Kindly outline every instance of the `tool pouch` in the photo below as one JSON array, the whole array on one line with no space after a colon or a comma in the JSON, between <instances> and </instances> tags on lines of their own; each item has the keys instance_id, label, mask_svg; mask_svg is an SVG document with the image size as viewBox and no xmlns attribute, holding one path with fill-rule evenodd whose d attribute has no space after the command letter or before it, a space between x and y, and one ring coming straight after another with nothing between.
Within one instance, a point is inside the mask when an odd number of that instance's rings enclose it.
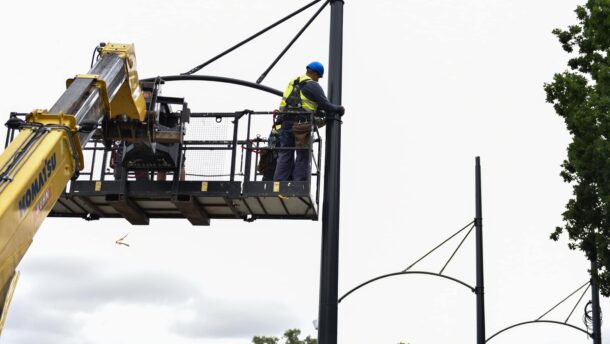
<instances>
[{"instance_id":1,"label":"tool pouch","mask_svg":"<svg viewBox=\"0 0 610 344\"><path fill-rule=\"evenodd\" d=\"M294 123L292 129L295 140L296 147L301 148L309 147L310 143L311 134L312 126L310 123Z\"/></svg>"}]
</instances>

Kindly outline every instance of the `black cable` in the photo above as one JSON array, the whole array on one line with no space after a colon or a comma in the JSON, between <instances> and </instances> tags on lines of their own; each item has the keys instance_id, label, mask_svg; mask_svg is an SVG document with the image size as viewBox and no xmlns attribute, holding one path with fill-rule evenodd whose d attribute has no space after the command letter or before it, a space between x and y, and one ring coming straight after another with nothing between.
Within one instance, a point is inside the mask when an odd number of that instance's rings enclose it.
<instances>
[{"instance_id":1,"label":"black cable","mask_svg":"<svg viewBox=\"0 0 610 344\"><path fill-rule=\"evenodd\" d=\"M310 3L306 5L298 10L288 15L276 22L262 30L244 40L209 60L201 64L186 72L180 75L189 75L193 74L215 61L238 48L256 38L266 32L282 23L307 9L322 0L315 0Z\"/></svg>"},{"instance_id":2,"label":"black cable","mask_svg":"<svg viewBox=\"0 0 610 344\"><path fill-rule=\"evenodd\" d=\"M96 53L98 50L98 46L96 46L93 51L92 55L90 68L92 68L94 63Z\"/></svg>"},{"instance_id":3,"label":"black cable","mask_svg":"<svg viewBox=\"0 0 610 344\"><path fill-rule=\"evenodd\" d=\"M309 20L296 35L288 44L277 57L272 63L261 75L257 80L256 83L259 84L261 83L271 70L279 61L291 47L296 41L304 32L317 17L328 4L331 0L326 0L324 4L319 8Z\"/></svg>"},{"instance_id":4,"label":"black cable","mask_svg":"<svg viewBox=\"0 0 610 344\"><path fill-rule=\"evenodd\" d=\"M558 303L549 310L535 320L539 320L549 313L564 302L568 299L573 295L586 286L590 284L590 283L588 280L586 283L581 286L573 292Z\"/></svg>"},{"instance_id":5,"label":"black cable","mask_svg":"<svg viewBox=\"0 0 610 344\"><path fill-rule=\"evenodd\" d=\"M571 316L576 309L578 305L581 301L589 289L590 287L590 283L585 289L575 305L564 322L565 323L567 323L569 320Z\"/></svg>"},{"instance_id":6,"label":"black cable","mask_svg":"<svg viewBox=\"0 0 610 344\"><path fill-rule=\"evenodd\" d=\"M593 321L592 317L593 313L592 306L592 301L590 301L585 305L583 317L583 322L588 332L592 332L593 325Z\"/></svg>"},{"instance_id":7,"label":"black cable","mask_svg":"<svg viewBox=\"0 0 610 344\"><path fill-rule=\"evenodd\" d=\"M452 254L443 267L440 271L439 274L442 274L445 269L458 251L462 245L468 237L472 231L475 226L476 225L472 225L467 233L463 238L457 247Z\"/></svg>"},{"instance_id":8,"label":"black cable","mask_svg":"<svg viewBox=\"0 0 610 344\"><path fill-rule=\"evenodd\" d=\"M34 146L38 142L44 137L45 137L48 132L45 127L41 124L37 123L29 123L32 128L32 134L25 140L27 140L18 150L14 152L10 159L12 159L10 163L6 164L3 168L2 173L0 173L0 183L7 182L11 182L12 178L10 175L13 171L22 161L30 151L30 147Z\"/></svg>"},{"instance_id":9,"label":"black cable","mask_svg":"<svg viewBox=\"0 0 610 344\"><path fill-rule=\"evenodd\" d=\"M256 89L276 95L282 98L283 92L272 88L267 86L262 85L247 81L231 78L217 76L203 75L173 75L171 76L161 76L161 79L166 82L173 81L202 81L221 82L239 85ZM155 80L155 78L148 78L139 80L144 82L149 81L151 82Z\"/></svg>"},{"instance_id":10,"label":"black cable","mask_svg":"<svg viewBox=\"0 0 610 344\"><path fill-rule=\"evenodd\" d=\"M588 332L593 333L593 308L592 301L589 301L585 306L585 308L583 316L583 322ZM602 313L600 308L600 325L601 327L602 319Z\"/></svg>"},{"instance_id":11,"label":"black cable","mask_svg":"<svg viewBox=\"0 0 610 344\"><path fill-rule=\"evenodd\" d=\"M102 48L106 46L106 43L102 42L95 47L95 48L92 55L91 64L90 68L93 68L96 53L97 53L97 60L99 60L101 53Z\"/></svg>"},{"instance_id":12,"label":"black cable","mask_svg":"<svg viewBox=\"0 0 610 344\"><path fill-rule=\"evenodd\" d=\"M413 263L410 266L403 270L403 273L407 271L430 254L450 240L457 235L474 223L474 221L470 222L455 233L438 245L430 251Z\"/></svg>"}]
</instances>

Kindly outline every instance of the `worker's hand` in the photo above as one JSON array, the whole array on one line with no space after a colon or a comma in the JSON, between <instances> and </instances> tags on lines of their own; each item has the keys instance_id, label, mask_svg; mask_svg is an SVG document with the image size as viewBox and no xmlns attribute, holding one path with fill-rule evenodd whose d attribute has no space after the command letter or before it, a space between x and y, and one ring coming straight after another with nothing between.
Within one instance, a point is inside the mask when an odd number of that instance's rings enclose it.
<instances>
[{"instance_id":1,"label":"worker's hand","mask_svg":"<svg viewBox=\"0 0 610 344\"><path fill-rule=\"evenodd\" d=\"M340 116L343 116L345 112L345 108L344 107L340 105L337 112Z\"/></svg>"}]
</instances>

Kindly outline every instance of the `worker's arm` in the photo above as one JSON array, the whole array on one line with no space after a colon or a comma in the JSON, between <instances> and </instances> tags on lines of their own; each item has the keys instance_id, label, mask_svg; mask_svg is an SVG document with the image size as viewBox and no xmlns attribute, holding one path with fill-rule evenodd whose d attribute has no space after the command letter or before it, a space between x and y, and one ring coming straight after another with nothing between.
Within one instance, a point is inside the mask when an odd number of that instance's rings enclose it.
<instances>
[{"instance_id":1,"label":"worker's arm","mask_svg":"<svg viewBox=\"0 0 610 344\"><path fill-rule=\"evenodd\" d=\"M339 113L341 106L331 103L327 98L321 86L316 82L311 81L304 84L302 90L303 94L308 98L316 102L319 108L327 112L332 113Z\"/></svg>"}]
</instances>

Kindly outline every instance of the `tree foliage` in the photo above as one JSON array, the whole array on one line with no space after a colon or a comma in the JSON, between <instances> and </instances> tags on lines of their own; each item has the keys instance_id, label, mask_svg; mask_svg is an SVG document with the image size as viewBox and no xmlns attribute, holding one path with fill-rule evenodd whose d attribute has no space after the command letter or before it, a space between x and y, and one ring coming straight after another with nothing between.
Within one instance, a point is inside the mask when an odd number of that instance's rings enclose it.
<instances>
[{"instance_id":1,"label":"tree foliage","mask_svg":"<svg viewBox=\"0 0 610 344\"><path fill-rule=\"evenodd\" d=\"M589 259L596 261L598 268L598 278L601 292L605 297L610 295L610 144L608 140L610 133L610 0L590 0L583 6L578 6L575 11L579 24L570 26L566 29L557 29L553 30L563 48L571 56L568 62L569 70L554 75L553 82L544 85L548 102L552 103L557 114L562 117L573 139L567 150L567 159L563 162L561 175L565 181L573 186L573 196L567 203L563 214L564 227L557 227L551 238L557 241L560 234L565 232L569 237L569 248L583 250Z\"/></svg>"},{"instance_id":2,"label":"tree foliage","mask_svg":"<svg viewBox=\"0 0 610 344\"><path fill-rule=\"evenodd\" d=\"M302 330L296 329L289 329L284 332L283 339L284 340L282 344L318 344L317 339L307 336L304 340L299 339ZM252 340L252 344L280 344L278 337L255 336Z\"/></svg>"},{"instance_id":3,"label":"tree foliage","mask_svg":"<svg viewBox=\"0 0 610 344\"><path fill-rule=\"evenodd\" d=\"M308 336L303 340L299 339L301 332L299 329L289 329L284 333L283 337L284 341L282 344L318 344L317 339L312 338ZM252 340L252 344L279 344L279 338L275 337L259 336L254 336ZM397 344L410 344L408 343L401 342Z\"/></svg>"}]
</instances>

